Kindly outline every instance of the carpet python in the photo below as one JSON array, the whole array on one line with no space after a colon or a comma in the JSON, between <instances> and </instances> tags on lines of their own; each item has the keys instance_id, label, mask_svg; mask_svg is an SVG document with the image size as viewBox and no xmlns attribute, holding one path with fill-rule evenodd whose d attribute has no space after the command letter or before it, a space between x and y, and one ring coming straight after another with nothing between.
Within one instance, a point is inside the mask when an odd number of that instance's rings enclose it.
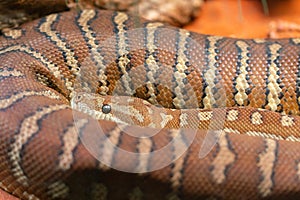
<instances>
[{"instance_id":1,"label":"carpet python","mask_svg":"<svg viewBox=\"0 0 300 200\"><path fill-rule=\"evenodd\" d=\"M144 20L121 12L97 10L84 10L53 14L26 24L3 35L0 39L0 159L0 188L22 199L165 199L170 200L193 199L296 199L300 196L300 138L299 134L300 124L299 112L300 100L300 39L295 38L276 40L245 40L203 35ZM204 158L198 158L201 145L211 137L216 142ZM163 148L167 145L171 147L162 154L154 154L145 160L144 154ZM128 158L108 144L136 154ZM97 135L95 124L103 131L103 135ZM96 159L99 155L105 159L105 164ZM119 171L115 168L126 171L143 172L138 174ZM162 168L158 168L161 162L170 163ZM210 135L208 129L219 132ZM129 129L137 135L126 134ZM184 153L179 153L181 147L185 148ZM156 167L155 171L144 173Z\"/></svg>"}]
</instances>

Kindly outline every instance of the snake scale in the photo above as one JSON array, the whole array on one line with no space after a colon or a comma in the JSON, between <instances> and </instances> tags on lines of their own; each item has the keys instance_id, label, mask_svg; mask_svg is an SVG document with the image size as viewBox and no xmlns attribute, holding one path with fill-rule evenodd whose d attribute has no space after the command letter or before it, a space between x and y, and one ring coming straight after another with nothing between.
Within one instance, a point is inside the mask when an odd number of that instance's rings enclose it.
<instances>
[{"instance_id":1,"label":"snake scale","mask_svg":"<svg viewBox=\"0 0 300 200\"><path fill-rule=\"evenodd\" d=\"M295 38L276 40L245 40L203 35L151 22L120 12L97 10L83 10L53 14L26 24L1 36L0 41L0 187L4 190L22 199L190 199L295 199L300 197L300 138L299 134L300 120L299 116L300 96L300 39ZM165 160L170 161L169 165L149 173L127 173L112 169L93 157L81 140L90 134L94 136L94 127L91 119L86 113L99 116L98 124L104 132L103 138L87 137L87 141L107 157L107 163L129 170L137 168L143 172ZM147 160L136 155L131 161L103 144L104 136L117 146L131 152L146 153L163 147L179 135L179 139L171 144L172 148L164 154L153 156ZM199 159L199 151L211 122L223 114L223 119L217 142L204 158ZM80 103L85 95L77 96L77 91L97 94L81 104L82 111L71 110L71 102ZM151 138L133 137L124 133L127 128L143 134L159 132ZM179 146L188 146L185 152L175 160ZM120 126L108 119L117 119L127 123ZM193 129L195 133L191 144L187 144L192 134ZM212 123L211 129L220 127L218 123ZM166 108L151 105L159 104ZM148 104L141 98L153 103ZM149 117L150 112L156 117ZM92 108L93 101L97 107Z\"/></svg>"}]
</instances>

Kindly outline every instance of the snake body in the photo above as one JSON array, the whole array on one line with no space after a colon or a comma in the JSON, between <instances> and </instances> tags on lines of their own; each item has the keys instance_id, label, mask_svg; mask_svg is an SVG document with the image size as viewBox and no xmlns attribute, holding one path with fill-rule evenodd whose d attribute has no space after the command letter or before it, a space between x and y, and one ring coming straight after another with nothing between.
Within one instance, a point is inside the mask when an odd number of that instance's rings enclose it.
<instances>
[{"instance_id":1,"label":"snake body","mask_svg":"<svg viewBox=\"0 0 300 200\"><path fill-rule=\"evenodd\" d=\"M299 143L300 69L300 39L295 38L276 40L244 40L202 35L156 23L148 22L122 12L95 10L85 10L78 12L72 11L48 16L26 24L17 29L6 33L0 39L0 137L1 141L0 188L22 199L200 199L204 198L225 199L267 199L300 198L300 147ZM120 95L120 102L125 109L117 119L127 114L134 123L122 124L123 130L114 122L102 118L98 122L104 133L99 139L91 136L96 136L91 118L86 113L70 109L70 101L76 100L77 91L109 95L103 99L112 105L111 96ZM219 111L224 114L224 123L219 131L217 143L203 159L199 159L199 151L211 122ZM176 142L171 143L172 148L165 153L147 160L137 156L130 161L104 144L104 136L117 146L131 152L146 153L161 148L177 137ZM131 171L144 172L163 161L170 161L170 165L149 173L133 174L109 169L110 164ZM83 144L79 137L84 138L107 159L106 166L93 157ZM143 134L158 132L153 138L137 138L124 134L130 129ZM135 96L163 106L151 109L151 105L141 100L126 96ZM155 122L155 117L149 117L152 109L162 118ZM188 147L182 155L177 154L181 146ZM91 108L90 101L86 101L85 111ZM125 112L130 106L135 112ZM188 145L192 132L196 133ZM139 114L144 117L134 120ZM95 107L91 112L102 109ZM122 103L122 97L127 101Z\"/></svg>"}]
</instances>

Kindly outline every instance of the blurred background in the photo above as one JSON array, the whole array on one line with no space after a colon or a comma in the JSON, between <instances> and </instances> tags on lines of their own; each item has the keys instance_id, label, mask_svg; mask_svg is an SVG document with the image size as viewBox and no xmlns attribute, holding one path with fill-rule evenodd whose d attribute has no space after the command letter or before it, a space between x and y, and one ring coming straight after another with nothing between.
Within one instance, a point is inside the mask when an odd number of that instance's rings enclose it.
<instances>
[{"instance_id":1,"label":"blurred background","mask_svg":"<svg viewBox=\"0 0 300 200\"><path fill-rule=\"evenodd\" d=\"M185 26L186 29L206 34L220 35L243 38L265 38L300 37L300 0L206 0L202 5L196 19Z\"/></svg>"}]
</instances>

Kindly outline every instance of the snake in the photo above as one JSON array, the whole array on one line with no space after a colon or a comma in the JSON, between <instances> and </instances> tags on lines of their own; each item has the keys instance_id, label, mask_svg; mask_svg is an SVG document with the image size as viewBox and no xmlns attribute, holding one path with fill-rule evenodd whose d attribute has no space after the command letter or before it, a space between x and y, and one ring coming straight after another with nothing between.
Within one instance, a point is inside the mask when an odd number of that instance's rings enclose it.
<instances>
[{"instance_id":1,"label":"snake","mask_svg":"<svg viewBox=\"0 0 300 200\"><path fill-rule=\"evenodd\" d=\"M0 37L0 159L0 188L20 199L163 199L171 200L194 199L296 199L300 197L300 117L300 38L277 39L238 39L199 34L156 22L150 22L124 12L109 11L93 9L52 14L6 32ZM209 146L205 155L201 157L201 148Z\"/></svg>"}]
</instances>

